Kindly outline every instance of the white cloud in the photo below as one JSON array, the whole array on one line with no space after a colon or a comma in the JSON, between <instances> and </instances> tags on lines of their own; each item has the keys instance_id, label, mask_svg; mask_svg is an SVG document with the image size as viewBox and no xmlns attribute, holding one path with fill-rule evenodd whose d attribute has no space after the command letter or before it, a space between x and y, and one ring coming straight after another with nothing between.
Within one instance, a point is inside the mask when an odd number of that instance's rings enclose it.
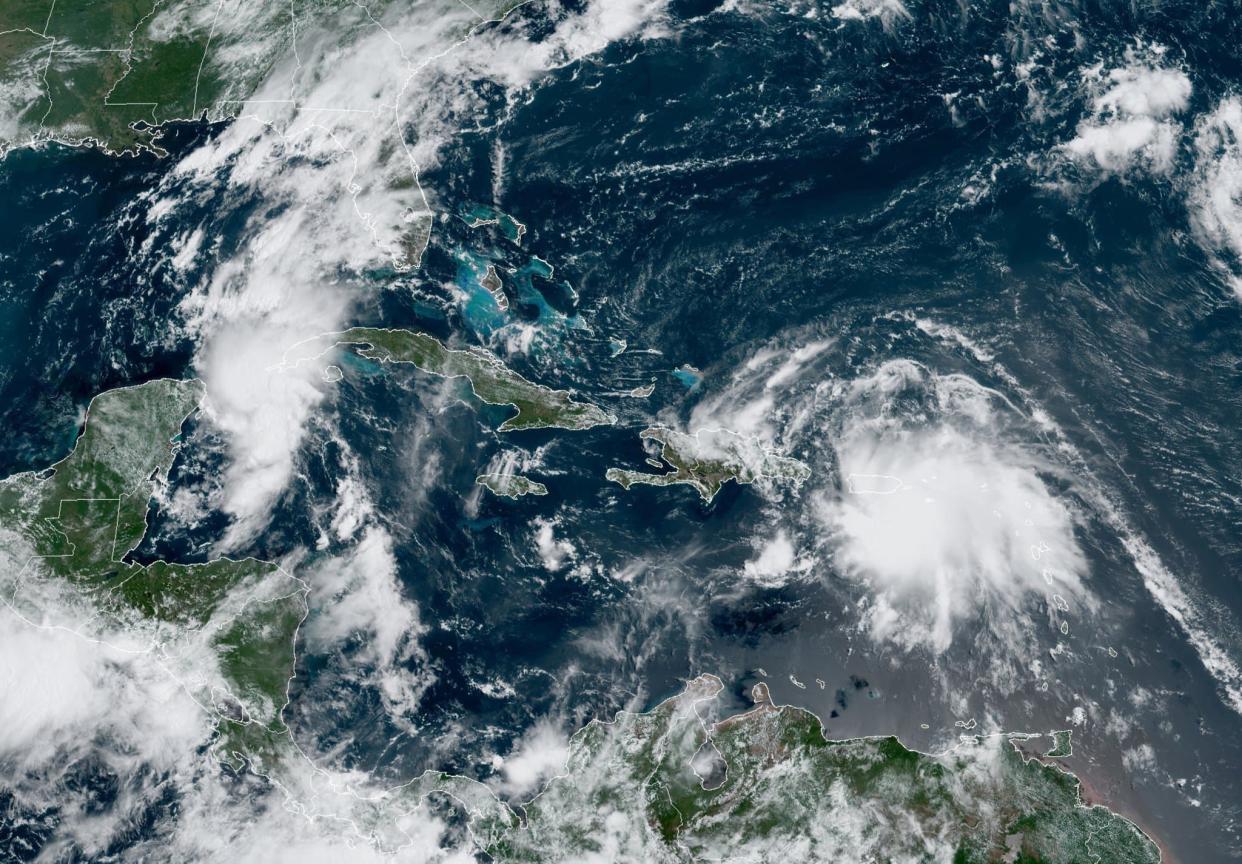
<instances>
[{"instance_id":1,"label":"white cloud","mask_svg":"<svg viewBox=\"0 0 1242 864\"><path fill-rule=\"evenodd\" d=\"M352 785L362 778L343 772L314 769L307 762L295 762L283 779L289 799L276 790L258 794L254 800L241 799L211 776L199 776L182 800L178 819L161 852L174 851L176 859L200 862L281 862L287 864L348 861L363 864L469 864L475 860L471 849L453 845L446 822L424 804L384 809L384 791L373 787ZM368 827L384 835L384 846L375 845ZM377 810L368 815L366 799L371 799ZM382 824L369 824L376 817Z\"/></svg>"},{"instance_id":2,"label":"white cloud","mask_svg":"<svg viewBox=\"0 0 1242 864\"><path fill-rule=\"evenodd\" d=\"M559 540L555 538L554 528L559 524L559 520L548 520L537 517L534 521L536 528L534 538L535 548L544 567L551 573L561 569L569 562L575 560L578 556L577 550L573 543L568 540Z\"/></svg>"},{"instance_id":3,"label":"white cloud","mask_svg":"<svg viewBox=\"0 0 1242 864\"><path fill-rule=\"evenodd\" d=\"M1132 774L1153 772L1156 768L1157 762L1154 748L1149 744L1144 743L1132 748L1125 749L1122 754L1122 762L1127 771Z\"/></svg>"},{"instance_id":4,"label":"white cloud","mask_svg":"<svg viewBox=\"0 0 1242 864\"><path fill-rule=\"evenodd\" d=\"M359 632L369 633L368 647L378 662L390 663L399 656L399 650L409 635L418 635L421 630L415 605L404 598L399 588L390 537L382 528L372 526L367 528L360 542L345 555L327 559L310 570L308 578L312 585L312 602L315 612L308 620L304 629L306 639L318 648L326 648Z\"/></svg>"},{"instance_id":5,"label":"white cloud","mask_svg":"<svg viewBox=\"0 0 1242 864\"><path fill-rule=\"evenodd\" d=\"M91 605L81 603L74 592L27 571L16 585L0 585L6 598L0 607L0 691L22 696L0 700L0 754L34 764L50 758L57 749L87 747L97 733L114 740L120 753L129 748L167 766L181 749L191 749L206 733L206 725L194 719L199 709L190 694L170 672L173 651L156 651L158 632L140 624L115 628L105 622Z\"/></svg>"},{"instance_id":6,"label":"white cloud","mask_svg":"<svg viewBox=\"0 0 1242 864\"><path fill-rule=\"evenodd\" d=\"M263 326L271 323L244 324L240 322L219 330L208 340L198 360L199 372L208 386L208 398L204 405L205 415L229 436L232 459L225 473L223 509L236 518L224 543L231 548L249 539L266 524L273 501L285 487L292 472L295 452L301 443L306 420L324 395L316 375L275 373L267 370L274 359L272 345L294 337L301 329Z\"/></svg>"},{"instance_id":7,"label":"white cloud","mask_svg":"<svg viewBox=\"0 0 1242 864\"><path fill-rule=\"evenodd\" d=\"M764 348L757 351L733 373L727 385L711 392L694 405L686 428L694 433L700 430L725 430L747 438L759 449L785 453L790 449L784 443L796 438L803 425L812 419L814 408L813 400L803 401L790 395L818 385L826 374L822 360L836 343L832 338L810 341L794 347ZM670 417L669 425L676 426L676 421Z\"/></svg>"},{"instance_id":8,"label":"white cloud","mask_svg":"<svg viewBox=\"0 0 1242 864\"><path fill-rule=\"evenodd\" d=\"M899 21L909 19L913 16L901 0L846 0L832 8L831 13L833 17L843 21L867 21L878 18L885 28L889 28Z\"/></svg>"},{"instance_id":9,"label":"white cloud","mask_svg":"<svg viewBox=\"0 0 1242 864\"><path fill-rule=\"evenodd\" d=\"M747 577L757 583L765 585L779 585L785 581L785 577L790 571L807 569L811 563L808 559L799 559L794 546L785 530L778 530L776 534L759 549L756 557L744 565L744 571Z\"/></svg>"},{"instance_id":10,"label":"white cloud","mask_svg":"<svg viewBox=\"0 0 1242 864\"><path fill-rule=\"evenodd\" d=\"M1097 114L1109 113L1136 116L1162 117L1184 110L1192 91L1191 82L1181 70L1162 68L1151 68L1141 65L1131 65L1126 67L1111 70L1107 75L1108 88L1094 99L1094 109Z\"/></svg>"},{"instance_id":11,"label":"white cloud","mask_svg":"<svg viewBox=\"0 0 1242 864\"><path fill-rule=\"evenodd\" d=\"M1188 202L1193 223L1198 233L1210 248L1224 252L1231 261L1222 263L1228 273L1234 290L1242 300L1242 278L1238 265L1242 258L1242 98L1231 96L1221 100L1212 112L1199 118L1195 127L1195 168Z\"/></svg>"},{"instance_id":12,"label":"white cloud","mask_svg":"<svg viewBox=\"0 0 1242 864\"><path fill-rule=\"evenodd\" d=\"M764 387L767 390L786 385L797 377L807 363L815 358L832 346L833 342L829 340L823 340L809 343L790 352L785 361L765 382ZM748 361L747 368L754 368Z\"/></svg>"},{"instance_id":13,"label":"white cloud","mask_svg":"<svg viewBox=\"0 0 1242 864\"><path fill-rule=\"evenodd\" d=\"M61 817L47 857L59 857L53 850L72 846L89 857L104 855L112 838L131 825L153 793L148 783L166 772L177 778L186 775L210 732L209 720L149 641L153 634L139 629L124 632L108 630L89 608L80 609L63 593L44 590L40 577L26 576L18 596L0 606L0 693L0 757L4 783L20 808L57 807ZM120 777L116 799L104 810L87 813L82 809L90 792L60 782L77 764Z\"/></svg>"},{"instance_id":14,"label":"white cloud","mask_svg":"<svg viewBox=\"0 0 1242 864\"><path fill-rule=\"evenodd\" d=\"M0 701L0 755L35 764L50 757L57 746L109 714L109 687L118 683L124 669L113 666L118 659L100 646L62 630L38 629L20 620L4 607L0 612L0 639L5 647L0 653L0 693L10 694Z\"/></svg>"},{"instance_id":15,"label":"white cloud","mask_svg":"<svg viewBox=\"0 0 1242 864\"><path fill-rule=\"evenodd\" d=\"M774 395L766 392L751 393L750 381L745 381L739 386L730 387L698 402L693 409L687 428L696 432L700 430L725 430L754 440L765 445L771 445L775 437L774 420L776 416L776 404Z\"/></svg>"},{"instance_id":16,"label":"white cloud","mask_svg":"<svg viewBox=\"0 0 1242 864\"><path fill-rule=\"evenodd\" d=\"M1146 62L1158 62L1163 52L1153 49L1149 58L1141 59L1132 51L1128 57L1128 65L1110 70L1107 75L1101 75L1101 67L1090 68L1084 75L1088 87L1096 92L1092 102L1092 116L1079 125L1076 137L1064 145L1064 149L1079 163L1092 164L1103 172L1119 174L1140 166L1154 173L1166 174L1171 171L1183 126L1171 117L1186 108L1192 91L1191 81L1182 70L1149 66Z\"/></svg>"},{"instance_id":17,"label":"white cloud","mask_svg":"<svg viewBox=\"0 0 1242 864\"><path fill-rule=\"evenodd\" d=\"M843 487L822 501L819 515L838 565L849 575L873 589L867 623L874 638L912 647L920 644L940 653L952 644L955 624L986 605L991 626L1007 628L1030 597L1048 596L1079 597L1085 563L1074 534L1074 517L1040 476L1051 469L1037 455L1000 435L991 392L965 376L935 376L910 361L892 361L852 385L848 419L835 447ZM936 407L931 417L896 418L887 408L891 394L900 389L926 393Z\"/></svg>"},{"instance_id":18,"label":"white cloud","mask_svg":"<svg viewBox=\"0 0 1242 864\"><path fill-rule=\"evenodd\" d=\"M503 778L500 788L505 794L515 797L524 797L536 791L539 784L557 773L564 767L569 754L568 740L559 727L547 720L533 725L516 744L512 752L503 760L501 771Z\"/></svg>"},{"instance_id":19,"label":"white cloud","mask_svg":"<svg viewBox=\"0 0 1242 864\"><path fill-rule=\"evenodd\" d=\"M19 599L20 617L7 602L0 606L0 690L22 697L0 700L0 757L4 783L20 809L57 808L59 823L43 857L60 859L74 850L89 857L103 857L119 837L134 854L198 862L267 861L383 861L464 864L473 860L467 837L456 838L438 812L381 786L365 773L320 767L291 750L271 787L252 779L226 780L207 745L217 718L201 697L216 678L217 653L190 636L176 640L169 631L149 632L139 623L128 624L124 632L109 630L91 607L80 608L68 594L44 590L39 579L26 579ZM403 603L372 573L385 571L382 542L375 541L356 556L353 571L321 571L330 606L315 637L330 641L355 631L372 635L366 649L379 658L401 657L407 649L410 611L392 612ZM105 808L89 808L91 791L63 782L83 766L116 777L117 793ZM156 849L131 836L133 823L156 816ZM156 805L172 793L178 801L174 813ZM166 642L156 649L149 638L158 635Z\"/></svg>"},{"instance_id":20,"label":"white cloud","mask_svg":"<svg viewBox=\"0 0 1242 864\"><path fill-rule=\"evenodd\" d=\"M198 228L188 234L178 238L173 242L173 247L176 251L172 259L172 264L177 271L184 273L193 267L199 257L204 236L202 228Z\"/></svg>"},{"instance_id":21,"label":"white cloud","mask_svg":"<svg viewBox=\"0 0 1242 864\"><path fill-rule=\"evenodd\" d=\"M1103 123L1084 123L1079 127L1077 136L1064 146L1079 161L1093 161L1102 170L1112 173L1122 173L1139 162L1145 163L1154 173L1168 173L1171 168L1181 130L1180 124L1156 121L1147 116L1117 118Z\"/></svg>"},{"instance_id":22,"label":"white cloud","mask_svg":"<svg viewBox=\"0 0 1242 864\"><path fill-rule=\"evenodd\" d=\"M390 537L382 527L368 525L357 545L344 554L321 561L304 574L311 587L311 613L302 631L310 649L321 653L334 650L343 642L359 635L366 636L363 653L350 658L360 681L377 687L389 713L398 718L414 713L426 688L435 680L419 640L425 629L419 619L417 604L402 593ZM415 672L405 667L412 660L420 661Z\"/></svg>"},{"instance_id":23,"label":"white cloud","mask_svg":"<svg viewBox=\"0 0 1242 864\"><path fill-rule=\"evenodd\" d=\"M484 39L485 53L472 52L469 61L478 72L513 87L521 87L551 69L561 67L602 50L613 42L638 34L653 36L663 33L660 24L668 0L594 0L578 15L568 15L562 18L550 34L536 42L513 38L506 34Z\"/></svg>"},{"instance_id":24,"label":"white cloud","mask_svg":"<svg viewBox=\"0 0 1242 864\"><path fill-rule=\"evenodd\" d=\"M232 127L219 141L191 153L177 169L195 187L215 188L221 173L229 178L228 195L258 190L273 208L250 220L241 254L218 267L213 275L183 301L182 308L191 333L201 340L195 363L209 390L204 412L228 437L232 459L225 476L223 509L236 519L224 544L229 547L245 542L265 525L273 501L287 484L307 418L324 397L324 386L317 369L278 369L283 349L307 335L340 328L354 297L336 274L343 268L360 265L368 256L359 246L357 221L341 220L333 207L321 204L335 195L332 164L288 162L299 154L253 128Z\"/></svg>"},{"instance_id":25,"label":"white cloud","mask_svg":"<svg viewBox=\"0 0 1242 864\"><path fill-rule=\"evenodd\" d=\"M0 82L0 139L8 141L22 140L20 135L27 127L30 116L39 109L39 104L44 98L44 90L39 69L39 51L31 51L24 57L6 57L7 75Z\"/></svg>"},{"instance_id":26,"label":"white cloud","mask_svg":"<svg viewBox=\"0 0 1242 864\"><path fill-rule=\"evenodd\" d=\"M340 541L350 540L374 513L374 507L354 465L351 471L338 481L336 511L333 516L331 525L336 539Z\"/></svg>"},{"instance_id":27,"label":"white cloud","mask_svg":"<svg viewBox=\"0 0 1242 864\"><path fill-rule=\"evenodd\" d=\"M1237 627L1232 615L1221 604L1206 597L1193 581L1174 574L1130 521L1105 487L1091 477L1086 460L1045 409L1028 401L1029 418L1041 431L1056 440L1056 449L1074 465L1076 477L1075 491L1082 494L1090 511L1109 526L1124 548L1149 594L1181 629L1218 685L1223 699L1234 710L1242 714L1242 662L1235 651ZM969 350L982 362L990 362L992 358L979 352L976 346L953 329L937 325L930 327L918 322L919 328L930 335L956 342ZM1022 388L1012 374L998 364L992 364L992 372L1022 393ZM1089 594L1083 597L1090 604L1094 602Z\"/></svg>"}]
</instances>

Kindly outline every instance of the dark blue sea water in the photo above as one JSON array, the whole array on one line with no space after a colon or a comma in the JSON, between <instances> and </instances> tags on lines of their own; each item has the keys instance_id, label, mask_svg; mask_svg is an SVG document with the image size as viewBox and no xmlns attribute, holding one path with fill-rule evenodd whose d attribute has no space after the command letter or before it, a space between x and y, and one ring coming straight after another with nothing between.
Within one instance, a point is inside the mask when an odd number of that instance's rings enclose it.
<instances>
[{"instance_id":1,"label":"dark blue sea water","mask_svg":"<svg viewBox=\"0 0 1242 864\"><path fill-rule=\"evenodd\" d=\"M620 414L619 425L580 433L495 433L505 411L446 399L431 376L358 362L309 428L292 482L247 554L323 556L313 512L335 499L347 442L393 542L403 591L419 605L424 656L407 662L435 673L415 712L396 718L348 672L362 646L300 657L290 716L296 735L347 764L395 781L432 766L488 778L490 753L504 753L535 720L552 714L569 730L594 717L655 703L698 672L720 673L739 707L747 686L765 678L777 699L817 709L831 737L896 732L915 747L945 747L969 719L994 730L1075 728L1074 769L1095 799L1136 820L1180 863L1237 861L1242 844L1242 715L1135 567L1131 542L1139 537L1192 596L1203 629L1236 652L1242 629L1242 305L1210 246L1198 239L1187 203L1193 120L1242 88L1238 4L912 3L886 26L846 21L816 4L739 10L692 2L673 4L667 38L624 40L544 78L520 101L483 94L490 116L458 135L423 181L446 213L417 274L375 274L356 323L411 327L505 352L503 326L518 320L538 335L507 360L530 378L577 390ZM845 484L833 445L849 424L831 391L902 358L942 376L965 375L1029 420L995 432L1039 454L1047 481L1079 515L1075 529L1096 611L1073 621L1076 648L1062 656L1046 633L1017 653L986 626L1007 610L982 603L945 652L908 651L868 637L857 612L870 591L834 563L814 502ZM177 305L203 274L175 271L163 246L175 227L148 224L145 191L218 128L187 125L169 138L170 158L124 158L55 147L9 155L0 171L0 472L40 467L69 449L88 398L104 388L191 371L195 345ZM763 393L763 381L743 373L757 353L821 342L801 382L767 410L788 432L779 442L816 472L800 496L729 486L708 506L685 487L621 491L602 479L608 466L642 467L638 430L651 421L689 423L696 406ZM1151 66L1151 44L1193 83L1169 171L1098 172L1055 155L1091 115L1081 69L1125 67L1129 49ZM512 501L475 495L473 479L493 453L514 448L539 457L549 496ZM778 525L816 557L811 574L774 585L743 577L761 528ZM217 514L188 531L157 506L143 557L207 558L228 524ZM171 479L175 488L212 484L227 455L221 433L197 422ZM177 218L210 225L227 251L254 202L205 199ZM0 851L24 861L55 831L55 814L23 814L24 834L0 832ZM530 539L541 519L575 546L573 565L548 570ZM476 283L490 262L502 270L512 309L502 315ZM996 677L1037 658L1054 670L1050 689ZM511 214L526 227L520 243L510 225L468 227L482 206ZM940 410L912 395L884 410L918 423ZM649 401L615 395L655 379ZM415 468L432 460L438 468L429 487Z\"/></svg>"}]
</instances>

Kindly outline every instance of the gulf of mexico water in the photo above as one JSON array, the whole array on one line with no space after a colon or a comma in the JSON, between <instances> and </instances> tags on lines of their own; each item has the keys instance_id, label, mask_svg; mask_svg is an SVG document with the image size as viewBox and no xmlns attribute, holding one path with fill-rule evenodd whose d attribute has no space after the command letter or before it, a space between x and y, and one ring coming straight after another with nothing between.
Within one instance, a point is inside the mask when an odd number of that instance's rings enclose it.
<instances>
[{"instance_id":1,"label":"gulf of mexico water","mask_svg":"<svg viewBox=\"0 0 1242 864\"><path fill-rule=\"evenodd\" d=\"M317 549L320 511L337 498L342 441L354 455L394 542L401 583L427 628L409 670L429 670L416 705L398 717L349 670L357 652L301 655L290 716L301 739L389 779L437 766L489 778L492 760L546 715L569 729L624 706L647 707L702 671L722 675L740 707L748 685L764 679L777 699L816 709L831 736L896 733L914 747L941 749L968 732L1075 730L1071 767L1096 799L1137 820L1177 861L1236 861L1242 800L1238 689L1242 498L1242 317L1225 220L1230 176L1229 148L1198 146L1239 84L1236 5L859 3L673 4L661 32L622 42L542 78L517 100L499 91L424 178L444 215L417 274L368 274L375 290L356 310L357 323L415 327L496 350L531 378L576 389L619 413L619 426L581 434L493 432L503 412L474 405L462 388L410 371L352 362L298 454L298 474L249 552L276 557ZM99 389L192 371L193 341L177 304L222 261L255 203L207 199L154 222L149 191L214 129L188 125L173 135L171 159L120 159L60 147L11 154L0 167L3 337L1 466L6 473L45 465L70 447L85 403ZM638 431L649 423L743 427L813 468L804 488L729 486L708 506L686 487L620 489L602 480L608 466L643 467ZM188 525L158 505L144 556L206 557L226 527L217 517ZM520 450L551 494L512 502L481 496L472 479L495 454ZM182 458L173 486L209 485L227 452L206 421L190 432L206 459ZM919 496L909 507L852 499L852 476L895 478ZM223 253L180 267L177 246L191 224L206 224ZM476 283L487 262L498 267L511 309L493 308ZM472 227L485 206L521 221ZM654 381L650 398L619 395Z\"/></svg>"}]
</instances>

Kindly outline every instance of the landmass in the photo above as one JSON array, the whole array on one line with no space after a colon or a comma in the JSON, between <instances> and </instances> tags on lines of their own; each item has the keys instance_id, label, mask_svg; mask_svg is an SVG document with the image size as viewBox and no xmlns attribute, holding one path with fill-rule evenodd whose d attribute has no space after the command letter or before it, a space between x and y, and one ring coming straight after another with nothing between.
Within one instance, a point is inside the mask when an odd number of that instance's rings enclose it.
<instances>
[{"instance_id":1,"label":"landmass","mask_svg":"<svg viewBox=\"0 0 1242 864\"><path fill-rule=\"evenodd\" d=\"M519 823L503 808L472 819L477 838L495 861L507 864L583 861L643 862L898 861L979 864L983 862L1138 864L1160 861L1157 847L1132 824L1100 806L1084 806L1076 779L1061 770L1025 757L1005 735L965 739L950 752L932 756L907 749L894 737L828 740L817 716L799 708L774 706L763 683L755 686L753 710L710 722L721 680L707 674L690 682L684 691L645 713L622 712L612 723L592 722L571 739L566 766L535 799L520 808L525 818Z\"/></svg>"},{"instance_id":2,"label":"landmass","mask_svg":"<svg viewBox=\"0 0 1242 864\"><path fill-rule=\"evenodd\" d=\"M479 0L436 8L381 0L365 4L338 0L310 3L209 0L0 0L0 159L15 149L55 143L97 147L111 155L166 154L161 142L171 122L254 120L250 133L280 138L279 158L323 158L322 147L354 160L348 191L351 196L384 199L388 215L385 236L375 235L395 272L419 266L431 237L433 216L403 145L403 122L382 120L382 105L391 105L416 69L392 30L410 29L428 35L427 54L440 56L464 44L479 28L500 20L520 4L517 0ZM511 219L500 224L519 238L525 227ZM377 71L385 80L363 86L356 81ZM375 216L364 208L358 213L373 234ZM369 155L360 171L357 154L365 147Z\"/></svg>"},{"instance_id":3,"label":"landmass","mask_svg":"<svg viewBox=\"0 0 1242 864\"><path fill-rule=\"evenodd\" d=\"M286 734L282 716L294 660L294 636L306 612L306 586L269 561L220 559L193 565L156 561L145 566L128 559L146 535L148 505L156 483L166 477L179 447L176 438L184 420L197 409L205 390L199 381L156 380L143 385L105 392L91 401L84 430L71 454L44 471L19 474L0 480L0 564L9 575L5 593L14 611L41 620L51 614L34 599L56 588L69 588L69 609L88 605L99 631L139 635L174 666L193 665L194 698L215 710L218 735L214 746L222 759L262 764L270 758L272 737Z\"/></svg>"},{"instance_id":4,"label":"landmass","mask_svg":"<svg viewBox=\"0 0 1242 864\"><path fill-rule=\"evenodd\" d=\"M479 279L479 283L492 297L498 307L502 311L506 311L509 306L508 299L503 291L503 284L494 265L488 264L484 275Z\"/></svg>"},{"instance_id":5,"label":"landmass","mask_svg":"<svg viewBox=\"0 0 1242 864\"><path fill-rule=\"evenodd\" d=\"M213 0L178 0L138 2L131 0L0 0L0 156L8 149L54 140L69 144L94 144L116 153L146 150L160 153L159 140L165 123L181 120L236 118L269 79L285 77L269 89L291 106L323 69L299 78L301 66L339 64L339 53L320 53L320 35L331 34L331 49L362 41L380 30L379 19L394 7L383 1L366 5L335 1L293 5L279 2L223 3ZM469 21L495 20L516 5L510 0L474 3ZM394 78L407 73L397 67Z\"/></svg>"},{"instance_id":6,"label":"landmass","mask_svg":"<svg viewBox=\"0 0 1242 864\"><path fill-rule=\"evenodd\" d=\"M507 213L486 205L479 205L472 208L465 216L468 226L472 228L477 228L489 225L495 225L499 227L505 238L516 245L520 245L527 230L526 225Z\"/></svg>"},{"instance_id":7,"label":"landmass","mask_svg":"<svg viewBox=\"0 0 1242 864\"><path fill-rule=\"evenodd\" d=\"M0 0L0 16L7 31L0 35L0 114L8 118L0 130L0 149L51 140L73 144L94 143L114 152L157 151L162 123L205 117L213 121L233 117L293 45L294 29L343 12L344 3L302 7L301 21L292 20L292 7L280 3L231 4L227 14L220 14L220 4L199 0L164 3L154 2L59 0Z\"/></svg>"},{"instance_id":8,"label":"landmass","mask_svg":"<svg viewBox=\"0 0 1242 864\"><path fill-rule=\"evenodd\" d=\"M692 391L699 387L703 379L703 373L698 369L688 364L684 364L676 369L672 370L672 374L687 390Z\"/></svg>"},{"instance_id":9,"label":"landmass","mask_svg":"<svg viewBox=\"0 0 1242 864\"><path fill-rule=\"evenodd\" d=\"M429 334L397 329L355 328L343 332L329 334L298 344L287 352L283 366L293 366L322 355L336 346L352 346L360 356L382 363L410 363L425 372L449 378L467 378L476 397L486 404L514 406L516 412L499 426L500 432L545 428L580 430L615 423L615 417L595 405L575 400L569 391L553 389L530 381L507 367L498 357L482 348L450 349Z\"/></svg>"},{"instance_id":10,"label":"landmass","mask_svg":"<svg viewBox=\"0 0 1242 864\"><path fill-rule=\"evenodd\" d=\"M818 718L801 708L774 706L764 684L753 688L754 709L712 722L722 682L712 675L697 677L680 693L644 713L621 712L612 722L592 722L572 737L564 769L532 801L511 807L479 781L432 770L405 784L368 795L326 791L316 769L297 748L283 719L298 627L306 613L307 586L268 561L220 559L197 565L126 560L146 534L148 501L177 456L180 427L204 397L200 382L162 380L104 393L91 402L83 432L69 456L44 471L19 474L0 481L0 563L7 605L37 621L78 606L99 634L127 633L144 640L214 721L211 750L222 763L270 779L288 799L288 812L352 833L386 853L409 845L402 817L434 795L463 809L473 841L496 862L677 862L803 860L902 860L917 861L1134 864L1159 861L1159 851L1135 826L1100 806L1085 806L1073 776L1020 753L1009 736L967 738L947 754L921 755L891 737L829 741ZM39 606L49 586L64 607ZM1054 750L1069 745L1057 733Z\"/></svg>"},{"instance_id":11,"label":"landmass","mask_svg":"<svg viewBox=\"0 0 1242 864\"><path fill-rule=\"evenodd\" d=\"M497 495L516 499L528 495L542 496L548 493L547 487L539 482L518 474L508 473L488 473L479 475L476 479L476 484L485 488Z\"/></svg>"},{"instance_id":12,"label":"landmass","mask_svg":"<svg viewBox=\"0 0 1242 864\"><path fill-rule=\"evenodd\" d=\"M1043 755L1048 758L1063 758L1073 755L1072 736L1072 730L1059 730L1052 733L1053 739L1053 746Z\"/></svg>"},{"instance_id":13,"label":"landmass","mask_svg":"<svg viewBox=\"0 0 1242 864\"><path fill-rule=\"evenodd\" d=\"M126 559L146 535L148 505L156 483L165 479L180 447L179 430L204 397L200 381L159 380L99 394L90 404L84 428L71 454L43 471L17 474L0 480L0 582L5 606L29 622L71 629L90 639L123 642L126 651L148 651L210 718L208 751L220 764L270 780L288 800L292 813L331 819L335 831L347 830L379 848L392 851L410 841L400 828L403 815L432 793L448 794L472 817L486 817L498 830L506 824L495 797L484 784L434 771L367 799L344 793L325 795L318 772L294 742L283 717L294 669L296 633L306 614L308 586L273 563L256 559L219 559L194 566L158 560L146 566Z\"/></svg>"},{"instance_id":14,"label":"landmass","mask_svg":"<svg viewBox=\"0 0 1242 864\"><path fill-rule=\"evenodd\" d=\"M701 429L693 434L682 433L665 427L650 427L639 433L642 439L658 442L661 446L660 457L672 470L658 474L615 468L608 469L605 477L628 490L634 484L661 486L685 484L697 490L704 501L710 503L726 482L732 481L742 484L751 484L761 479L785 480L799 487L810 475L810 469L801 461L779 455L753 439L726 430Z\"/></svg>"}]
</instances>

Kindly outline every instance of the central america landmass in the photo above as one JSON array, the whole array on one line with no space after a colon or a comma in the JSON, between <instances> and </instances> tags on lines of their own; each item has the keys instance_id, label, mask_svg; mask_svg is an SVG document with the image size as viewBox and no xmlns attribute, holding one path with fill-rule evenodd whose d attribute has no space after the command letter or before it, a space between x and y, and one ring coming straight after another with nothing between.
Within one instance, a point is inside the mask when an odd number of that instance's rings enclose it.
<instances>
[{"instance_id":1,"label":"central america landmass","mask_svg":"<svg viewBox=\"0 0 1242 864\"><path fill-rule=\"evenodd\" d=\"M180 447L180 431L206 394L200 381L158 380L96 396L73 452L46 470L15 475L0 481L0 555L6 565L10 609L55 617L57 609L38 608L38 585L61 587L68 603L94 609L99 632L131 631L148 640L180 670L179 680L211 718L210 750L228 770L253 772L277 786L309 818L330 814L377 848L392 853L410 842L399 828L400 817L436 794L447 796L464 810L476 845L498 862L577 862L593 860L648 862L840 860L990 862L1158 862L1159 850L1134 825L1101 806L1085 806L1075 777L1018 750L1026 735L963 738L958 747L935 756L910 750L894 737L829 740L818 717L803 709L773 704L763 684L753 690L754 709L714 720L721 680L705 674L647 712L620 712L612 722L592 721L572 737L564 769L531 801L506 803L481 781L436 771L370 796L322 792L315 782L320 769L300 750L284 717L299 625L306 613L307 585L272 562L220 558L203 564L137 563L129 558L147 533L149 499L170 471ZM415 351L405 340L370 349L392 353Z\"/></svg>"}]
</instances>

